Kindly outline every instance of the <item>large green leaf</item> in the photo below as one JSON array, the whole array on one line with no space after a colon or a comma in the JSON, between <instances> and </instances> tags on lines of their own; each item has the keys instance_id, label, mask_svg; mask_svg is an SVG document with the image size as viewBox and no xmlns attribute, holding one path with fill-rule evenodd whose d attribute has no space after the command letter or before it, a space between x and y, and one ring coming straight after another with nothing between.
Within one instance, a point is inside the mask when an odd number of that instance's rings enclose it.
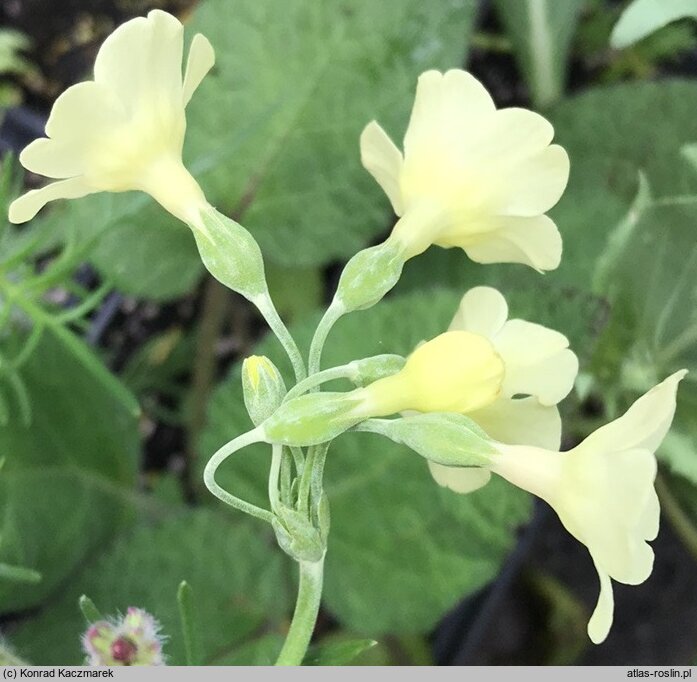
<instances>
[{"instance_id":1,"label":"large green leaf","mask_svg":"<svg viewBox=\"0 0 697 682\"><path fill-rule=\"evenodd\" d=\"M256 522L240 518L237 523L211 512L202 510L187 512L155 527L145 526L122 538L111 550L89 565L82 574L35 618L27 621L14 632L11 638L19 654L38 665L78 665L81 659L79 635L87 628L77 603L81 594L88 594L103 614L124 613L130 605L144 608L160 620L167 639L164 649L170 665L184 665L185 654L176 596L180 581L187 580L193 591L204 665L272 663L280 647L279 633L263 636L290 608L288 565L269 537Z\"/></svg>"},{"instance_id":2,"label":"large green leaf","mask_svg":"<svg viewBox=\"0 0 697 682\"><path fill-rule=\"evenodd\" d=\"M91 263L123 293L156 299L177 297L184 294L194 286L203 271L190 230L167 213L147 196L133 192L122 194L97 194L78 200L59 202L39 218L45 231L59 233L73 230L80 241L94 240L94 246L89 255Z\"/></svg>"},{"instance_id":3,"label":"large green leaf","mask_svg":"<svg viewBox=\"0 0 697 682\"><path fill-rule=\"evenodd\" d=\"M245 209L243 221L258 239L267 257L286 266L314 265L351 255L383 229L388 203L381 190L360 165L358 141L361 129L373 118L379 118L392 132L403 132L418 74L425 69L458 67L463 64L475 7L474 0L435 0L427 4L414 0L203 0L195 13L189 30L204 33L216 48L217 65L196 93L189 107L185 158L213 204L228 214ZM202 270L192 235L148 198L135 195L108 195L61 203L47 218L59 230L73 225L85 236L104 233L92 262L124 292L152 298L174 297L191 288Z\"/></svg>"},{"instance_id":4,"label":"large green leaf","mask_svg":"<svg viewBox=\"0 0 697 682\"><path fill-rule=\"evenodd\" d=\"M697 188L697 178L687 172L687 166L680 163L679 152L684 144L697 139L697 121L693 114L697 101L697 86L694 82L676 79L642 83L630 83L593 89L564 101L550 113L559 143L566 147L571 159L572 175L568 191L560 204L560 210L569 197L573 195L582 175L593 174L593 168L584 167L574 172L575 165L590 157L597 156L628 162L636 171L643 169L656 196L668 196L682 193ZM599 189L605 180L601 176L598 180Z\"/></svg>"},{"instance_id":5,"label":"large green leaf","mask_svg":"<svg viewBox=\"0 0 697 682\"><path fill-rule=\"evenodd\" d=\"M427 632L440 617L460 599L493 579L514 542L516 527L525 522L529 511L528 497L499 479L471 496L459 496L434 484L424 460L409 450L373 435L352 433L341 436L329 450L326 491L332 508L325 596L327 606L357 635L376 635L386 632ZM459 301L459 295L443 291L426 295L414 295L397 298L341 320L329 340L323 365L331 366L370 355L391 352L406 354L420 341L445 330ZM199 451L209 453L251 426L244 410L237 365L218 389L210 405L209 422ZM268 460L263 446L253 446L220 468L220 484L260 504L265 504ZM282 367L288 368L273 340L265 340L257 349ZM307 346L315 324L305 323L294 330L301 346Z\"/></svg>"},{"instance_id":6,"label":"large green leaf","mask_svg":"<svg viewBox=\"0 0 697 682\"><path fill-rule=\"evenodd\" d=\"M697 483L697 305L697 197L690 201L664 199L649 203L641 213L608 285L607 295L616 313L598 351L596 372L611 394L619 395L620 406L627 401L627 395L645 391L669 374L684 367L690 370L678 392L678 407L673 427L659 453L675 472Z\"/></svg>"},{"instance_id":7,"label":"large green leaf","mask_svg":"<svg viewBox=\"0 0 697 682\"><path fill-rule=\"evenodd\" d=\"M585 0L495 0L495 7L513 43L517 59L528 83L534 104L539 107L545 107L556 101L563 93L566 79L567 65L571 42Z\"/></svg>"},{"instance_id":8,"label":"large green leaf","mask_svg":"<svg viewBox=\"0 0 697 682\"><path fill-rule=\"evenodd\" d=\"M32 421L28 426L15 416L0 431L0 453L6 460L0 476L0 561L33 569L41 573L43 580L35 585L0 582L0 612L35 606L49 594L97 548L108 542L123 524L131 507L138 450L137 417L102 378L86 370L82 359L63 337L48 329L21 371L32 409ZM73 338L72 345L82 343Z\"/></svg>"}]
</instances>

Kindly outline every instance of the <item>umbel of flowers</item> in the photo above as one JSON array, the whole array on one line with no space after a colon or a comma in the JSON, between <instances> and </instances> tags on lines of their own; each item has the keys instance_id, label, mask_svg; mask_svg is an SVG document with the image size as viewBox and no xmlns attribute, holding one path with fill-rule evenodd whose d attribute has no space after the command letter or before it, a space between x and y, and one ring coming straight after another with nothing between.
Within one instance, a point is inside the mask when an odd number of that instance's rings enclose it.
<instances>
[{"instance_id":1,"label":"umbel of flowers","mask_svg":"<svg viewBox=\"0 0 697 682\"><path fill-rule=\"evenodd\" d=\"M436 483L463 494L485 485L493 473L549 502L569 532L588 548L600 578L600 598L587 629L596 644L607 636L613 618L612 579L629 585L644 582L652 570L653 552L647 543L658 534L659 506L654 487L657 448L667 433L675 411L678 384L686 372L680 370L639 398L623 416L597 430L575 447L560 453L561 425L557 404L572 390L579 363L563 334L526 320L510 319L504 295L491 287L475 287L466 292L448 330L415 348L407 359L393 354L357 359L338 367L320 370L321 350L334 323L344 314L375 305L398 281L404 263L432 246L460 249L477 263L522 263L541 272L558 267L562 250L561 236L547 213L559 199L567 183L570 162L563 148L552 143L554 128L540 115L521 108L498 109L482 84L464 70L428 71L419 78L411 116L401 151L375 121L368 124L359 138L362 163L384 190L398 218L386 242L359 252L347 263L332 302L316 331L306 363L269 297L260 249L247 229L213 209L182 161L187 104L214 61L213 49L203 36L194 36L183 75L183 27L176 18L157 10L121 25L102 45L95 63L94 79L69 88L55 103L43 138L30 144L19 157L26 168L58 181L20 197L9 207L12 222L29 221L49 200L74 199L96 192L144 191L191 228L203 261L214 277L255 303L282 344L295 369L295 384L288 389L278 369L265 357L250 357L243 366L244 398L255 428L232 439L211 457L203 476L210 491L223 501L272 525L282 549L299 562L299 601L278 664L301 664L309 643L320 603L324 559L330 530L329 501L323 489L323 469L330 442L349 429L370 431L404 444L425 458ZM269 509L250 504L217 484L215 471L232 454L253 442L266 442L270 448ZM97 623L84 639L88 656L101 661L147 655L158 661L159 649L144 647L125 630L142 615L129 613L122 624ZM356 388L342 392L322 392L322 383L339 378L349 379Z\"/></svg>"}]
</instances>

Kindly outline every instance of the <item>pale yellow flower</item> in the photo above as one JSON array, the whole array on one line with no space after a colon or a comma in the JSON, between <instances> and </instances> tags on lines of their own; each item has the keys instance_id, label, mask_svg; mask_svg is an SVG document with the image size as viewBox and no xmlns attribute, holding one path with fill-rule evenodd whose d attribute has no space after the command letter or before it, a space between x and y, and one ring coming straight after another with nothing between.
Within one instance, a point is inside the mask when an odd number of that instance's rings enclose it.
<instances>
[{"instance_id":1,"label":"pale yellow flower","mask_svg":"<svg viewBox=\"0 0 697 682\"><path fill-rule=\"evenodd\" d=\"M588 635L594 643L602 643L610 630L614 611L611 578L625 584L634 585L646 581L652 570L654 554L647 542L656 538L659 524L659 502L653 486L656 473L655 453L669 429L675 412L677 385L687 372L683 370L672 375L637 400L623 416L597 430L576 447L566 452L556 452L538 447L499 445L500 454L492 457L491 470L516 485L542 498L554 508L567 530L587 547L598 571L600 582L600 598L588 625Z\"/></svg>"},{"instance_id":2,"label":"pale yellow flower","mask_svg":"<svg viewBox=\"0 0 697 682\"><path fill-rule=\"evenodd\" d=\"M405 366L397 373L374 382L365 388L357 389L348 395L359 404L351 414L364 417L377 417L412 410L423 412L453 412L464 413L481 408L495 401L501 392L504 373L503 362L490 342L482 336L464 331L448 331L419 346L407 359Z\"/></svg>"},{"instance_id":3,"label":"pale yellow flower","mask_svg":"<svg viewBox=\"0 0 697 682\"><path fill-rule=\"evenodd\" d=\"M444 73L429 70L420 76L411 117L404 139L404 153L400 152L377 122L371 122L361 134L361 156L363 164L387 194L399 219L389 239L398 244L406 259L418 254L432 245L463 248L471 259L481 263L515 262L527 264L540 271L555 269L559 264L562 248L560 235L553 221L544 214L557 203L567 183L569 170L568 155L559 145L550 145L554 129L543 116L521 108L497 109L486 89L470 74L460 69Z\"/></svg>"},{"instance_id":4,"label":"pale yellow flower","mask_svg":"<svg viewBox=\"0 0 697 682\"><path fill-rule=\"evenodd\" d=\"M572 389L578 370L578 359L570 349L568 340L562 333L519 319L508 320L508 307L504 297L494 288L481 286L469 290L464 296L450 326L450 330L462 330L476 334L488 340L502 360L504 369L501 391L496 400L476 410L466 412L490 437L503 443L532 445L557 450L561 441L561 420L556 406ZM486 484L490 478L490 472L482 469L449 467L429 461L429 468L435 480L441 485L460 493L470 492Z\"/></svg>"},{"instance_id":5,"label":"pale yellow flower","mask_svg":"<svg viewBox=\"0 0 697 682\"><path fill-rule=\"evenodd\" d=\"M21 196L9 208L10 221L20 223L29 220L48 202L60 198L76 198L102 191L118 192L132 190L146 191L172 214L188 223L197 222L199 210L206 204L199 186L183 165L181 157L186 125L185 108L198 85L214 63L213 49L205 37L197 35L192 39L185 74L182 79L183 26L176 18L160 10L153 10L148 15L124 23L105 40L96 58L93 80L70 87L56 100L46 126L46 137L33 142L20 154L20 161L29 171L60 180Z\"/></svg>"}]
</instances>

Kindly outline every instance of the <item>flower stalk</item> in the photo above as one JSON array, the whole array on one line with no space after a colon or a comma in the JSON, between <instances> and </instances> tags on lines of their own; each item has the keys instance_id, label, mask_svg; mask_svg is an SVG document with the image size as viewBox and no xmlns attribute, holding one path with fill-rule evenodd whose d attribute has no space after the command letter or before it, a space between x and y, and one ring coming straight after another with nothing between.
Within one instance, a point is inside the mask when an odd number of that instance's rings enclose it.
<instances>
[{"instance_id":1,"label":"flower stalk","mask_svg":"<svg viewBox=\"0 0 697 682\"><path fill-rule=\"evenodd\" d=\"M276 662L276 666L297 666L302 664L304 658L311 640L320 606L323 581L324 559L317 562L299 562L299 584L297 601L291 624L282 649Z\"/></svg>"}]
</instances>

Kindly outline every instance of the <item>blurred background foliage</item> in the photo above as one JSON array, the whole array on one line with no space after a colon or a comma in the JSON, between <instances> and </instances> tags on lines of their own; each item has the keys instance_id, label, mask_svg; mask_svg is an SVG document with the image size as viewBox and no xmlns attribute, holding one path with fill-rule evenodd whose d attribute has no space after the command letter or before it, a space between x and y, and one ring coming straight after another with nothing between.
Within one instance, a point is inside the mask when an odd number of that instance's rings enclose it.
<instances>
[{"instance_id":1,"label":"blurred background foliage","mask_svg":"<svg viewBox=\"0 0 697 682\"><path fill-rule=\"evenodd\" d=\"M14 0L0 8L0 146L6 152L41 134L40 122L61 89L87 75L99 42L120 22L157 6L169 9L212 40L218 61L189 106L186 160L214 204L246 225L263 245L272 293L305 349L321 308L331 295L343 262L355 251L384 237L393 221L387 200L359 163L358 136L365 123L376 118L399 140L408 118L416 78L424 69L467 67L490 88L499 106L530 106L548 115L573 162L569 187L553 213L565 241L560 269L542 276L518 265L480 267L459 252L434 249L408 263L399 285L385 303L341 321L329 341L324 362L334 364L381 352L405 353L446 326L465 288L492 283L507 295L513 315L538 321L567 333L584 366L575 390L564 406L566 446L618 414L641 392L681 366L694 370L683 382L675 424L661 451L658 485L664 515L654 574L642 587L617 590L616 625L605 645L589 648L584 627L598 590L592 564L545 507L499 479L469 497L435 487L423 462L407 450L364 434L346 434L332 447L327 474L332 517L326 592L311 662L689 664L697 658L697 205L697 36L686 2L583 0L385 0L62 1ZM176 594L184 579L193 591L203 664L272 662L288 625L296 577L265 527L217 504L200 484L200 470L213 450L250 425L241 401L240 360L254 349L289 369L251 307L204 275L191 235L144 196L124 193L60 203L20 230L0 219L0 619L7 641L0 644L0 659L60 665L80 662L79 633L86 627L77 599L87 592L104 614L142 605L161 619L170 638L165 649L172 664L186 661ZM220 473L242 495L263 503L268 454L252 447ZM23 180L8 152L2 159L1 215Z\"/></svg>"}]
</instances>

